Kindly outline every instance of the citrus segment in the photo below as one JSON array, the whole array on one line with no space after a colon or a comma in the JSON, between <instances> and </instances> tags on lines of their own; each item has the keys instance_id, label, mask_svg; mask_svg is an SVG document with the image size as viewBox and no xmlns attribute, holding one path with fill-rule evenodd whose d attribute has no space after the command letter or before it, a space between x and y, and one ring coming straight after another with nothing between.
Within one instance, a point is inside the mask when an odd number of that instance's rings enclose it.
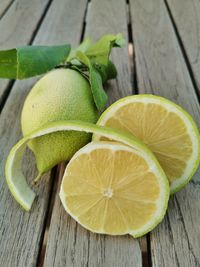
<instances>
[{"instance_id":1,"label":"citrus segment","mask_svg":"<svg viewBox=\"0 0 200 267\"><path fill-rule=\"evenodd\" d=\"M136 95L127 97L118 101L109 107L101 116L97 124L104 125L114 128L124 130L132 134L141 140L153 151L165 172L169 180L171 187L171 193L177 191L187 183L194 173L198 166L200 158L200 144L199 133L196 125L191 116L185 111L177 105L166 99L161 97L150 95ZM94 140L106 140L108 139L98 136L94 136Z\"/></svg>"},{"instance_id":2,"label":"citrus segment","mask_svg":"<svg viewBox=\"0 0 200 267\"><path fill-rule=\"evenodd\" d=\"M156 226L165 214L169 190L164 173L152 159L142 150L138 150L121 144L117 142L91 142L75 154L69 163L64 174L60 191L60 198L67 212L82 225L86 228L94 232L114 235L131 234L134 236L141 236Z\"/></svg>"}]
</instances>

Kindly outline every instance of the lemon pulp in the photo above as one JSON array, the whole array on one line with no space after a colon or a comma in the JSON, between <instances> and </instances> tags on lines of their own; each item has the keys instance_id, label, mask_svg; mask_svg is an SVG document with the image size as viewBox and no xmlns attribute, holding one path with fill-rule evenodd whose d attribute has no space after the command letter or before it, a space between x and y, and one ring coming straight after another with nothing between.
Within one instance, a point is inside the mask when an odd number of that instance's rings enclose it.
<instances>
[{"instance_id":1,"label":"lemon pulp","mask_svg":"<svg viewBox=\"0 0 200 267\"><path fill-rule=\"evenodd\" d=\"M165 203L167 188L163 174L150 159L145 158L140 152L121 144L112 142L95 142L87 145L76 153L68 165L63 178L61 187L60 196L63 204L67 212L82 225L86 228L94 232L115 235L120 235L129 233L135 236L141 235L152 229L158 222L158 218L165 208Z\"/></svg>"}]
</instances>

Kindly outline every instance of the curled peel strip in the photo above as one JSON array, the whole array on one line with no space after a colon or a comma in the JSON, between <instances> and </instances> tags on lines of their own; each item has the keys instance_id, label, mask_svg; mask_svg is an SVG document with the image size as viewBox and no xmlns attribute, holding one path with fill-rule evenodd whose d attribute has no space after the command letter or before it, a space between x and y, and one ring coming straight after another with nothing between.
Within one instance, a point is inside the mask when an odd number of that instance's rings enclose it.
<instances>
[{"instance_id":1,"label":"curled peel strip","mask_svg":"<svg viewBox=\"0 0 200 267\"><path fill-rule=\"evenodd\" d=\"M11 150L8 156L5 169L6 178L8 186L11 192L15 199L26 211L30 210L36 195L35 193L29 186L24 175L23 174L21 169L21 165L25 149L28 142L38 137L48 134L60 131L83 131L89 133L94 133L97 138L100 135L116 141L120 142L133 148L133 149L141 151L145 155L151 158L151 160L155 163L162 173L164 173L160 166L157 160L151 151L140 141L130 134L125 133L121 131L103 126L99 126L94 124L81 121L59 121L50 123L40 129L21 139Z\"/></svg>"}]
</instances>

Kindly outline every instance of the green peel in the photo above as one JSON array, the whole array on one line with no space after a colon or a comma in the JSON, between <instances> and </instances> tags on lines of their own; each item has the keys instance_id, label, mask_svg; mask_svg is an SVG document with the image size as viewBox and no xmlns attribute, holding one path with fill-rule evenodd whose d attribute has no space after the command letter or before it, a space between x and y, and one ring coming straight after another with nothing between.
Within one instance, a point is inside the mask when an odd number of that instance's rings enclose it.
<instances>
[{"instance_id":1,"label":"green peel","mask_svg":"<svg viewBox=\"0 0 200 267\"><path fill-rule=\"evenodd\" d=\"M94 133L123 143L130 146L134 149L142 151L148 155L155 162L163 177L165 177L165 175L157 160L153 154L142 142L135 138L131 134L123 133L122 131L109 128L85 122L79 121L60 121L56 122L50 123L29 135L20 140L11 150L8 156L5 170L7 183L10 190L12 194L15 199L26 211L30 210L36 195L34 191L30 188L23 173L22 174L21 165L23 156L26 146L29 141L41 136L52 133L60 131L72 131L70 130L79 131L83 131L89 133ZM168 200L168 197L166 197L165 206L166 208ZM166 180L166 186L167 184L167 178Z\"/></svg>"}]
</instances>

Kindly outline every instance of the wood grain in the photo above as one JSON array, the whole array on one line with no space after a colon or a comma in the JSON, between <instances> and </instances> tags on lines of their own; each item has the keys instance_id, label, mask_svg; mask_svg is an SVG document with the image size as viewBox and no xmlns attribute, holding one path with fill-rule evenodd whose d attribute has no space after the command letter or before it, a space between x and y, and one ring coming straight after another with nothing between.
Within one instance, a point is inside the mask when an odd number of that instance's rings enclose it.
<instances>
[{"instance_id":1,"label":"wood grain","mask_svg":"<svg viewBox=\"0 0 200 267\"><path fill-rule=\"evenodd\" d=\"M40 0L29 1L25 0L15 0L9 9L0 21L0 50L7 49L15 47L22 46L29 43L33 34L37 28L38 23L41 18L47 4L48 4L49 0L40 1ZM0 81L0 107L4 98L7 88L8 90L9 81L5 79ZM3 1L4 4L7 1Z\"/></svg>"},{"instance_id":2,"label":"wood grain","mask_svg":"<svg viewBox=\"0 0 200 267\"><path fill-rule=\"evenodd\" d=\"M142 259L140 246L138 241L129 236L115 237L94 234L86 230L78 224L64 211L57 193L53 210L49 232L44 267L62 266L79 267L79 266L100 267L116 266L125 267L133 266L138 267L142 266ZM116 33L121 32L127 40L126 7L125 2L119 0L105 1L107 0L99 1L93 0L89 5L86 23L86 29L85 36L90 36L96 39L102 35L108 33ZM131 84L131 75L130 71L127 47L113 51L113 55L112 59L117 66L118 72L118 78L114 81L110 82L108 92L110 98L109 103L113 102L121 97L132 93ZM59 185L58 190L59 192L60 187ZM62 177L62 172L60 178Z\"/></svg>"},{"instance_id":3,"label":"wood grain","mask_svg":"<svg viewBox=\"0 0 200 267\"><path fill-rule=\"evenodd\" d=\"M7 186L4 176L4 170L5 160L10 149L15 142L21 137L20 124L20 114L23 103L26 96L36 79L28 79L30 80L16 82L13 88L0 117L0 134L1 138L0 147L1 152L0 155L0 200L0 249L0 266L13 267L36 266L38 254L39 250L49 197L51 185L50 181L50 173L46 174L44 181L38 189L38 197L30 213L24 212L12 198ZM51 6L47 14L35 39L34 44L56 44L68 42L78 42L80 35L86 1L66 1L56 0ZM25 175L31 178L37 176L32 157L28 156L25 165ZM52 15L54 14L56 19L52 23ZM30 6L32 3L28 1ZM39 8L39 2L33 1L37 2ZM69 15L74 14L73 17Z\"/></svg>"},{"instance_id":4,"label":"wood grain","mask_svg":"<svg viewBox=\"0 0 200 267\"><path fill-rule=\"evenodd\" d=\"M179 34L180 36L186 53L196 81L199 93L200 93L200 74L199 76L200 70L200 15L199 17L200 9L200 2L197 0L193 0L189 1L185 0L167 0L167 2L174 20Z\"/></svg>"},{"instance_id":5,"label":"wood grain","mask_svg":"<svg viewBox=\"0 0 200 267\"><path fill-rule=\"evenodd\" d=\"M160 0L150 0L152 1L139 0L131 1L131 12L136 58L136 63L138 87L140 93L151 93L163 96L179 104L187 110L195 119L200 127L200 107L184 60L173 28L164 3ZM184 189L171 198L167 214L163 222L152 232L151 237L152 262L154 266L175 266L200 266L200 256L199 252L200 242L200 229L199 220L200 208L199 204L200 200L200 172L198 171L194 176L192 182Z\"/></svg>"}]
</instances>

